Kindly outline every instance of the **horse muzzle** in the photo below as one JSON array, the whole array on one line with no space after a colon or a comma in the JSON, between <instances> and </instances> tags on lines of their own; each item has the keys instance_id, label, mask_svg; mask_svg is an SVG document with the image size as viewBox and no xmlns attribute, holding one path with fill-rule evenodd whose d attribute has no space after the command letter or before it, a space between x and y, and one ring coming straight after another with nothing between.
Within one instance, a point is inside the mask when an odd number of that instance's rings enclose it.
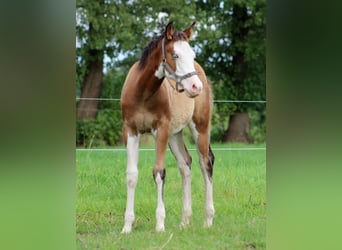
<instances>
[{"instance_id":1,"label":"horse muzzle","mask_svg":"<svg viewBox=\"0 0 342 250\"><path fill-rule=\"evenodd\" d=\"M203 86L202 82L200 80L196 74L195 76L193 76L184 80L183 81L183 85L182 83L185 92L188 97L192 98L197 96L202 92Z\"/></svg>"}]
</instances>

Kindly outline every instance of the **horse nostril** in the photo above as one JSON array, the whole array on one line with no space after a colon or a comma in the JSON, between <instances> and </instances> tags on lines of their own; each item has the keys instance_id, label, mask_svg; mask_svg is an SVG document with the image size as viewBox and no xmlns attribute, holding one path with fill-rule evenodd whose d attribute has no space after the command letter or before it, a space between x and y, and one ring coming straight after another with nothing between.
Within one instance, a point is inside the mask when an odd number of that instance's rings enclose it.
<instances>
[{"instance_id":1,"label":"horse nostril","mask_svg":"<svg viewBox=\"0 0 342 250\"><path fill-rule=\"evenodd\" d=\"M192 91L196 93L197 93L201 92L202 88L202 87L195 84L192 84Z\"/></svg>"}]
</instances>

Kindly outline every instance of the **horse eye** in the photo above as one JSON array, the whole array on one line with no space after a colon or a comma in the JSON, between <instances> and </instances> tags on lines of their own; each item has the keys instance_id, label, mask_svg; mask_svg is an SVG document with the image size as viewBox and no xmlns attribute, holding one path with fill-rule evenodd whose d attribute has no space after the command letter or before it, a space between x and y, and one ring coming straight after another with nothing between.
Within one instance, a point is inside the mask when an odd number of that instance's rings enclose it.
<instances>
[{"instance_id":1,"label":"horse eye","mask_svg":"<svg viewBox=\"0 0 342 250\"><path fill-rule=\"evenodd\" d=\"M176 53L172 53L171 55L172 59L176 59L179 58L177 54Z\"/></svg>"}]
</instances>

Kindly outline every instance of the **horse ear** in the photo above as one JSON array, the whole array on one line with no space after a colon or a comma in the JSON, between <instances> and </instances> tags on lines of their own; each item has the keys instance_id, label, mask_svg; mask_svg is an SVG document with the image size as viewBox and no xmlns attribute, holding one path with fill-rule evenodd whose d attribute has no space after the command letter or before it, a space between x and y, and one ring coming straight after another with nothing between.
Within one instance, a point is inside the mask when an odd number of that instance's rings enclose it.
<instances>
[{"instance_id":1,"label":"horse ear","mask_svg":"<svg viewBox=\"0 0 342 250\"><path fill-rule=\"evenodd\" d=\"M188 39L190 40L193 34L193 29L195 25L195 22L193 22L190 27L186 28L183 32L187 35Z\"/></svg>"},{"instance_id":2,"label":"horse ear","mask_svg":"<svg viewBox=\"0 0 342 250\"><path fill-rule=\"evenodd\" d=\"M174 31L173 22L174 21L170 21L167 25L165 31L165 36L168 40L172 40Z\"/></svg>"}]
</instances>

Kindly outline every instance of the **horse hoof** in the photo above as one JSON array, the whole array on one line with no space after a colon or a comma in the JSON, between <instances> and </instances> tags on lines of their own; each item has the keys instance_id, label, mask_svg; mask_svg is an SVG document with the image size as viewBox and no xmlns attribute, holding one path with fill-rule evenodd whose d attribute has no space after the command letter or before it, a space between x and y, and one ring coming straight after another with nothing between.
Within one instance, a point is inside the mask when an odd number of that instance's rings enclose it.
<instances>
[{"instance_id":1,"label":"horse hoof","mask_svg":"<svg viewBox=\"0 0 342 250\"><path fill-rule=\"evenodd\" d=\"M121 234L127 234L131 233L131 228L130 227L126 227L126 226L122 229Z\"/></svg>"},{"instance_id":2,"label":"horse hoof","mask_svg":"<svg viewBox=\"0 0 342 250\"><path fill-rule=\"evenodd\" d=\"M206 228L210 228L211 227L213 223L213 219L206 219L204 223L204 227Z\"/></svg>"},{"instance_id":3,"label":"horse hoof","mask_svg":"<svg viewBox=\"0 0 342 250\"><path fill-rule=\"evenodd\" d=\"M179 226L181 228L179 229L184 229L188 227L190 223L189 219L188 221L182 221Z\"/></svg>"},{"instance_id":4,"label":"horse hoof","mask_svg":"<svg viewBox=\"0 0 342 250\"><path fill-rule=\"evenodd\" d=\"M165 232L165 228L164 225L157 225L156 228L156 232Z\"/></svg>"}]
</instances>

